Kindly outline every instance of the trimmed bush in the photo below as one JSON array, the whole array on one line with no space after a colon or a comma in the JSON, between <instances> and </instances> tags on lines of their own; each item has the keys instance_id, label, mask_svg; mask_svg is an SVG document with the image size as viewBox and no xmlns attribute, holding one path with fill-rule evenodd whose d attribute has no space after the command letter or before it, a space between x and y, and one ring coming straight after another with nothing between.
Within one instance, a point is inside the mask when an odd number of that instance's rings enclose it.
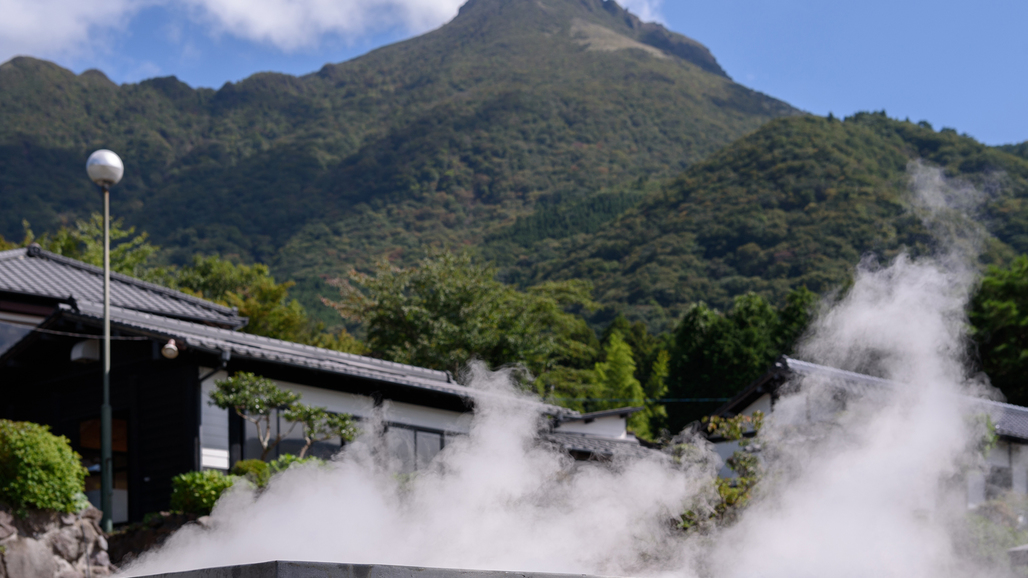
<instances>
[{"instance_id":1,"label":"trimmed bush","mask_svg":"<svg viewBox=\"0 0 1028 578\"><path fill-rule=\"evenodd\" d=\"M273 475L286 470L295 464L310 464L323 465L325 461L314 456L310 456L302 458L292 454L283 454L268 464L270 469L270 474Z\"/></svg>"},{"instance_id":2,"label":"trimmed bush","mask_svg":"<svg viewBox=\"0 0 1028 578\"><path fill-rule=\"evenodd\" d=\"M231 487L239 479L235 476L227 476L216 470L208 470L204 471L184 473L174 477L172 483L171 509L178 511L200 515L208 515L223 492Z\"/></svg>"},{"instance_id":3,"label":"trimmed bush","mask_svg":"<svg viewBox=\"0 0 1028 578\"><path fill-rule=\"evenodd\" d=\"M86 471L82 466L80 456L71 449L67 438L51 434L47 426L26 422L0 420L0 500L12 507L18 516L25 516L29 507L67 512L75 512L80 509Z\"/></svg>"},{"instance_id":4,"label":"trimmed bush","mask_svg":"<svg viewBox=\"0 0 1028 578\"><path fill-rule=\"evenodd\" d=\"M271 469L268 464L261 460L255 459L238 461L233 467L231 473L237 476L244 477L256 486L260 488L265 487L272 474Z\"/></svg>"}]
</instances>

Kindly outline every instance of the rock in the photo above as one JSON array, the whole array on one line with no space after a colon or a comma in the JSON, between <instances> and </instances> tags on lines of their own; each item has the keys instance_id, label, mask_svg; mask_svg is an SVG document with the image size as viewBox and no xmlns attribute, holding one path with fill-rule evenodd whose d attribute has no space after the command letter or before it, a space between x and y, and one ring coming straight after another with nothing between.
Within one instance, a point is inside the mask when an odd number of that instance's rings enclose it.
<instances>
[{"instance_id":1,"label":"rock","mask_svg":"<svg viewBox=\"0 0 1028 578\"><path fill-rule=\"evenodd\" d=\"M108 549L108 543L105 537L101 534L96 537L96 549L106 552Z\"/></svg>"},{"instance_id":2,"label":"rock","mask_svg":"<svg viewBox=\"0 0 1028 578\"><path fill-rule=\"evenodd\" d=\"M87 545L95 543L97 537L102 535L91 521L84 520L78 525L77 529L82 536L82 543Z\"/></svg>"},{"instance_id":3,"label":"rock","mask_svg":"<svg viewBox=\"0 0 1028 578\"><path fill-rule=\"evenodd\" d=\"M51 548L44 543L30 538L19 537L19 538L5 544L4 559L8 576L12 578L52 578L57 570L58 566L51 552Z\"/></svg>"},{"instance_id":4,"label":"rock","mask_svg":"<svg viewBox=\"0 0 1028 578\"><path fill-rule=\"evenodd\" d=\"M83 574L66 561L61 559L57 560L58 568L55 574L55 578L84 578Z\"/></svg>"},{"instance_id":5,"label":"rock","mask_svg":"<svg viewBox=\"0 0 1028 578\"><path fill-rule=\"evenodd\" d=\"M105 567L110 566L110 560L108 555L106 551L100 550L102 551L95 552L92 557L91 564L92 565Z\"/></svg>"},{"instance_id":6,"label":"rock","mask_svg":"<svg viewBox=\"0 0 1028 578\"><path fill-rule=\"evenodd\" d=\"M82 533L79 526L67 526L57 531L48 534L47 538L51 545L55 554L59 555L66 561L73 562L79 558L83 551L85 544Z\"/></svg>"},{"instance_id":7,"label":"rock","mask_svg":"<svg viewBox=\"0 0 1028 578\"><path fill-rule=\"evenodd\" d=\"M20 519L16 519L16 526L18 526L22 534L33 537L37 537L47 533L52 530L56 529L60 526L59 513L47 510L29 509L26 516Z\"/></svg>"},{"instance_id":8,"label":"rock","mask_svg":"<svg viewBox=\"0 0 1028 578\"><path fill-rule=\"evenodd\" d=\"M205 528L208 529L212 528L212 521L210 516L202 516L196 519L196 523Z\"/></svg>"},{"instance_id":9,"label":"rock","mask_svg":"<svg viewBox=\"0 0 1028 578\"><path fill-rule=\"evenodd\" d=\"M0 540L6 539L17 532L17 529L15 524L13 515L6 511L0 509Z\"/></svg>"},{"instance_id":10,"label":"rock","mask_svg":"<svg viewBox=\"0 0 1028 578\"><path fill-rule=\"evenodd\" d=\"M84 519L89 519L94 521L98 523L102 520L102 511L98 509L93 506L90 506L81 512L81 517Z\"/></svg>"},{"instance_id":11,"label":"rock","mask_svg":"<svg viewBox=\"0 0 1028 578\"><path fill-rule=\"evenodd\" d=\"M78 520L78 515L71 513L65 513L60 515L60 520L61 524L67 526L75 524Z\"/></svg>"}]
</instances>

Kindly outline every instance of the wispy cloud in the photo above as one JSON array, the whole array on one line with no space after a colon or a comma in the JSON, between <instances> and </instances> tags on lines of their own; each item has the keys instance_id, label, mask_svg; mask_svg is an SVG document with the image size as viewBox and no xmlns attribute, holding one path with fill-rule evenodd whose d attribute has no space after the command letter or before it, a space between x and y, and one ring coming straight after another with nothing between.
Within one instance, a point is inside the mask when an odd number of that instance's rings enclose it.
<instances>
[{"instance_id":1,"label":"wispy cloud","mask_svg":"<svg viewBox=\"0 0 1028 578\"><path fill-rule=\"evenodd\" d=\"M6 0L3 4L3 14L0 18L0 62L5 61L16 55L30 55L48 57L58 57L76 53L91 52L100 45L98 34L125 27L135 13L150 3L145 1L131 0Z\"/></svg>"},{"instance_id":2,"label":"wispy cloud","mask_svg":"<svg viewBox=\"0 0 1028 578\"><path fill-rule=\"evenodd\" d=\"M226 34L242 39L269 45L286 52L314 48L327 38L354 40L381 31L399 28L411 33L422 32L440 25L455 16L463 0L6 0L0 24L0 63L20 54L47 57L83 56L101 49L111 32L124 29L139 11L150 6L162 6L168 10L184 12L189 19L206 27L212 35Z\"/></svg>"},{"instance_id":3,"label":"wispy cloud","mask_svg":"<svg viewBox=\"0 0 1028 578\"><path fill-rule=\"evenodd\" d=\"M663 0L621 0L622 6L638 16L644 21L650 21L663 22L663 16L661 10Z\"/></svg>"},{"instance_id":4,"label":"wispy cloud","mask_svg":"<svg viewBox=\"0 0 1028 578\"><path fill-rule=\"evenodd\" d=\"M211 26L212 31L227 33L240 38L269 44L287 52L317 46L325 36L356 37L400 26L410 32L421 32L440 25L455 16L463 0L185 0L194 18Z\"/></svg>"}]
</instances>

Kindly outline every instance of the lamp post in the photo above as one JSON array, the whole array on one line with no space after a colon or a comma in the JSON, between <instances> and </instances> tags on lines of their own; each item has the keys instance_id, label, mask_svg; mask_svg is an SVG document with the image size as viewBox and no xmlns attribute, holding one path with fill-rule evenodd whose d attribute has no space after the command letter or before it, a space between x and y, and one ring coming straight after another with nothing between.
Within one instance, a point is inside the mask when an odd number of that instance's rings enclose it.
<instances>
[{"instance_id":1,"label":"lamp post","mask_svg":"<svg viewBox=\"0 0 1028 578\"><path fill-rule=\"evenodd\" d=\"M103 221L103 372L103 404L101 408L101 507L103 514L101 525L103 530L108 533L113 530L113 470L112 447L112 421L110 401L110 368L111 364L110 343L110 236L109 188L120 181L125 169L120 158L113 151L102 149L92 153L87 160L86 167L89 178L101 188L104 208Z\"/></svg>"}]
</instances>

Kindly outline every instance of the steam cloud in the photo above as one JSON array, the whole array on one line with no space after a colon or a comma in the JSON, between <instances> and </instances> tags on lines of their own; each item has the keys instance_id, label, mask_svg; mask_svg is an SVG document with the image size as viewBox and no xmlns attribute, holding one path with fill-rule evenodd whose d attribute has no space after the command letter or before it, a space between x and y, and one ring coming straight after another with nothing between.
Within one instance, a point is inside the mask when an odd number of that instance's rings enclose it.
<instances>
[{"instance_id":1,"label":"steam cloud","mask_svg":"<svg viewBox=\"0 0 1028 578\"><path fill-rule=\"evenodd\" d=\"M847 577L961 578L984 575L959 557L949 526L967 509L958 469L974 462L976 436L965 395L986 388L967 373L965 354L965 307L976 277L971 261L982 233L962 215L979 201L974 188L946 181L938 170L914 163L910 167L914 209L937 235L936 257L915 258L902 254L884 268L867 259L857 269L851 290L820 313L797 357L838 368L869 373L903 384L848 399L843 410L833 384L810 377L791 383L762 432L766 473L754 501L734 526L708 535L684 535L670 523L685 507L710 498L710 484L720 464L699 441L700 459L681 465L662 457L573 466L570 459L533 441L539 418L517 402L488 401L476 413L470 435L447 447L429 470L402 481L372 436L351 445L327 468L298 468L283 473L259 496L237 489L215 507L212 530L185 527L161 549L127 568L126 576L282 559L635 576L806 578ZM512 392L504 374L478 370L473 387Z\"/></svg>"}]
</instances>

